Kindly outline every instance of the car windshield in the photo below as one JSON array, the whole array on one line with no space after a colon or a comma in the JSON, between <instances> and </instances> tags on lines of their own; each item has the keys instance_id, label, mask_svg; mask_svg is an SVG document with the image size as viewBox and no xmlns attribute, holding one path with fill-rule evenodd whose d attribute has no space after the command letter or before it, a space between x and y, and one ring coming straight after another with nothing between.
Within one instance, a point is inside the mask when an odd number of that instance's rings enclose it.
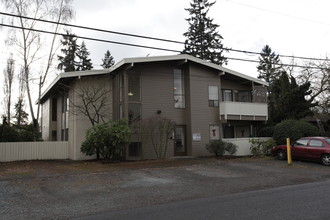
<instances>
[{"instance_id":1,"label":"car windshield","mask_svg":"<svg viewBox=\"0 0 330 220\"><path fill-rule=\"evenodd\" d=\"M330 143L330 138L328 138L326 139L325 140L329 145Z\"/></svg>"}]
</instances>

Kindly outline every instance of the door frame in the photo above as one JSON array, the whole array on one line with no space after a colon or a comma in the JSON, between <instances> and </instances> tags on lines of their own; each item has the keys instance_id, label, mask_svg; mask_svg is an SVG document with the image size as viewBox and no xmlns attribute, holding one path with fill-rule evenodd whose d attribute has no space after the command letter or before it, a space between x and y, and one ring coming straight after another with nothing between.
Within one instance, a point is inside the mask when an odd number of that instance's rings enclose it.
<instances>
[{"instance_id":1,"label":"door frame","mask_svg":"<svg viewBox=\"0 0 330 220\"><path fill-rule=\"evenodd\" d=\"M187 130L185 125L176 125L174 131L174 156L187 156ZM181 152L177 152L176 150L176 146L177 140L176 138L177 128L181 128L182 129L183 137L183 144L184 142L183 150L185 151ZM182 135L181 136L182 138Z\"/></svg>"}]
</instances>

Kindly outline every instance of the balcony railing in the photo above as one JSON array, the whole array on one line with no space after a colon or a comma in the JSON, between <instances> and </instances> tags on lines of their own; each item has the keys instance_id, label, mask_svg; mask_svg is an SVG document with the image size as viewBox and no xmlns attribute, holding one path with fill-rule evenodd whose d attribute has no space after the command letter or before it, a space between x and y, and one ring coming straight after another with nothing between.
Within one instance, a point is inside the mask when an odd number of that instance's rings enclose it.
<instances>
[{"instance_id":1,"label":"balcony railing","mask_svg":"<svg viewBox=\"0 0 330 220\"><path fill-rule=\"evenodd\" d=\"M268 119L268 115L267 104L265 103L260 103L240 102L222 102L221 101L219 111L220 109L220 114L221 118L226 120L229 118L228 116L236 117L238 120L242 120L244 117L248 117L252 119L252 120L256 120L259 118L263 118L266 120Z\"/></svg>"}]
</instances>

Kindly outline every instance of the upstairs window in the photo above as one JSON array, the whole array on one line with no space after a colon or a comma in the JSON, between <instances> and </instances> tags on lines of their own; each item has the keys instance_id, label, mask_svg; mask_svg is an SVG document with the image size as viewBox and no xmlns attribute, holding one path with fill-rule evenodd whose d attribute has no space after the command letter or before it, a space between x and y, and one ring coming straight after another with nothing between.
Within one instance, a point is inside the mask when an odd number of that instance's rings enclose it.
<instances>
[{"instance_id":1,"label":"upstairs window","mask_svg":"<svg viewBox=\"0 0 330 220\"><path fill-rule=\"evenodd\" d=\"M208 87L209 97L209 107L218 107L219 105L219 99L218 86L210 86Z\"/></svg>"},{"instance_id":2,"label":"upstairs window","mask_svg":"<svg viewBox=\"0 0 330 220\"><path fill-rule=\"evenodd\" d=\"M174 107L177 108L185 108L185 81L183 71L179 69L175 69L174 72Z\"/></svg>"},{"instance_id":3,"label":"upstairs window","mask_svg":"<svg viewBox=\"0 0 330 220\"><path fill-rule=\"evenodd\" d=\"M236 90L234 91L235 101L238 102L251 102L251 95L250 91Z\"/></svg>"},{"instance_id":4,"label":"upstairs window","mask_svg":"<svg viewBox=\"0 0 330 220\"><path fill-rule=\"evenodd\" d=\"M223 91L222 89L222 101L233 101L233 97L232 90L228 89L224 89Z\"/></svg>"},{"instance_id":5,"label":"upstairs window","mask_svg":"<svg viewBox=\"0 0 330 220\"><path fill-rule=\"evenodd\" d=\"M132 73L128 75L128 101L131 102L140 102L141 100L141 89L140 74L136 73Z\"/></svg>"}]
</instances>

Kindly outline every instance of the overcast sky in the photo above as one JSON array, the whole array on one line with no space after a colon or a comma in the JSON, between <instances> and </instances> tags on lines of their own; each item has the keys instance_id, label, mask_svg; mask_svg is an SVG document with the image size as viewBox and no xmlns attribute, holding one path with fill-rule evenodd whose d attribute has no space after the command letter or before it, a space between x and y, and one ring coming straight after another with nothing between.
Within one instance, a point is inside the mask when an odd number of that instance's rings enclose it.
<instances>
[{"instance_id":1,"label":"overcast sky","mask_svg":"<svg viewBox=\"0 0 330 220\"><path fill-rule=\"evenodd\" d=\"M223 43L225 47L243 50L259 52L268 43L274 51L280 54L324 58L330 50L330 15L329 10L330 2L326 0L271 0L218 0L209 12L209 16L214 19L214 23L220 25L218 31L224 38ZM184 41L183 33L187 31L189 25L185 19L189 17L189 13L183 9L190 6L190 0L98 0L75 0L74 7L76 13L75 24L123 32L175 40ZM106 50L110 51L117 62L126 57L132 57L166 55L174 55L175 53L166 52L148 49L144 49L105 43L86 41L87 46L90 51L95 68L100 68L101 60ZM75 34L117 41L182 50L184 45L165 43L135 38L130 38L117 35L72 29ZM251 76L257 76L256 63L229 60L227 67ZM257 60L258 56L254 56L231 52L224 55L231 57ZM289 63L289 59L282 61Z\"/></svg>"},{"instance_id":2,"label":"overcast sky","mask_svg":"<svg viewBox=\"0 0 330 220\"><path fill-rule=\"evenodd\" d=\"M267 43L276 53L288 55L323 58L330 52L330 15L329 11L330 1L325 0L218 0L209 12L209 16L214 19L214 23L220 25L218 30L224 39L223 43L225 47L242 50L259 52ZM187 31L189 25L185 19L189 17L188 12L184 9L190 7L190 0L74 0L73 7L75 11L75 18L71 23L79 25L115 31L180 41L184 41L183 33ZM110 50L116 62L126 57L137 57L167 55L174 55L175 53L97 42L85 41L90 52L92 61L95 69L100 69L101 60L106 50ZM77 35L114 41L166 48L182 51L184 45L166 43L99 32L76 29L71 30ZM257 63L246 62L230 60L226 67L254 77L258 75L256 68ZM254 56L232 52L223 54L229 57L258 60L258 56ZM2 55L0 65L2 72L7 56ZM7 48L1 47L2 54L8 53ZM285 63L289 63L289 60L281 59ZM3 42L3 33L0 38ZM0 99L3 94L1 90ZM0 82L2 86L2 76Z\"/></svg>"}]
</instances>

